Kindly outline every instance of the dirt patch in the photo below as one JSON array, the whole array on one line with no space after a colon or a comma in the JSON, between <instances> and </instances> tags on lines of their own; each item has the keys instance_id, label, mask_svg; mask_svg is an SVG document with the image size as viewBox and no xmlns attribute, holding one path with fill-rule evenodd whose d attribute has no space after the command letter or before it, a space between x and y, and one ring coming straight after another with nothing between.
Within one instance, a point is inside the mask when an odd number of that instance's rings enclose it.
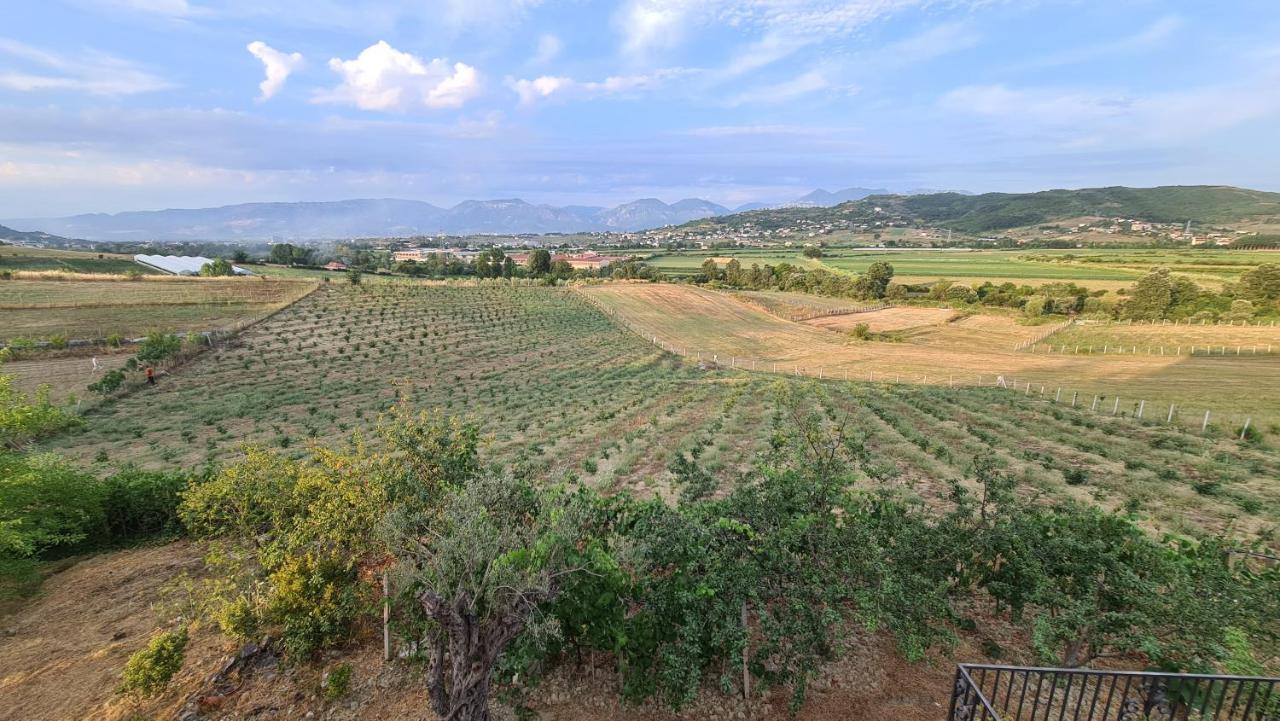
<instances>
[{"instance_id":1,"label":"dirt patch","mask_svg":"<svg viewBox=\"0 0 1280 721\"><path fill-rule=\"evenodd\" d=\"M46 580L38 596L13 614L0 620L0 695L4 700L0 718L30 721L56 721L101 718L99 710L110 701L127 657L146 644L158 624L156 607L162 587L178 574L195 569L199 560L189 544L181 542L164 546L109 553L85 560Z\"/></svg>"},{"instance_id":2,"label":"dirt patch","mask_svg":"<svg viewBox=\"0 0 1280 721\"><path fill-rule=\"evenodd\" d=\"M825 317L806 321L810 325L840 331L850 331L859 324L867 324L873 332L900 330L930 325L938 325L944 323L955 314L954 310L944 308L894 307L876 311Z\"/></svg>"}]
</instances>

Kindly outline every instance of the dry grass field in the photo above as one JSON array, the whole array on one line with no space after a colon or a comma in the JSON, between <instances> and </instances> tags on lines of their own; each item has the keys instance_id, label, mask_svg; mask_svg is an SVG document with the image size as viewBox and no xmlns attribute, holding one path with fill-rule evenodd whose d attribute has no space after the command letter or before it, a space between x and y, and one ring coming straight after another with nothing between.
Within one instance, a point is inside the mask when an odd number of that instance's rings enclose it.
<instances>
[{"instance_id":1,"label":"dry grass field","mask_svg":"<svg viewBox=\"0 0 1280 721\"><path fill-rule=\"evenodd\" d=\"M908 330L915 328L937 326L958 315L955 311L948 309L903 306L868 312L819 318L805 321L809 325L836 331L851 331L860 324L866 324L872 332Z\"/></svg>"},{"instance_id":2,"label":"dry grass field","mask_svg":"<svg viewBox=\"0 0 1280 721\"><path fill-rule=\"evenodd\" d=\"M194 332L234 328L291 303L315 289L316 282L265 279L261 278L209 279L167 277L135 281L94 276L54 279L41 278L0 281L0 340L8 341L16 338L45 339L54 336L69 338L102 338L114 334L133 338L152 330Z\"/></svg>"},{"instance_id":3,"label":"dry grass field","mask_svg":"<svg viewBox=\"0 0 1280 721\"><path fill-rule=\"evenodd\" d=\"M1173 404L1182 409L1174 416L1195 425L1206 410L1223 423L1242 424L1246 418L1276 434L1280 429L1280 364L1271 356L1190 357L1133 355L1108 357L1104 362L1088 356L1018 352L1015 345L1045 331L1045 327L1020 326L1011 316L977 315L906 336L903 342L859 342L848 334L804 323L791 323L735 301L732 297L684 285L655 284L633 285L616 284L589 288L584 291L642 335L696 359L710 359L760 370L825 377L944 384L990 384L999 376L1023 389L1028 382L1033 392L1055 394L1059 386L1068 394L1125 399L1123 409L1145 400L1144 413Z\"/></svg>"}]
</instances>

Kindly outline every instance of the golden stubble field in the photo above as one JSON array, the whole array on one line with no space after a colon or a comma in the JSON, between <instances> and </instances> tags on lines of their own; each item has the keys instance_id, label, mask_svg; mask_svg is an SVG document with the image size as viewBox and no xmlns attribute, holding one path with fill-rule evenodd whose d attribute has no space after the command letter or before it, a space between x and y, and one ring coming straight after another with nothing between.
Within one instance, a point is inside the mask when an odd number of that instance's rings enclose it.
<instances>
[{"instance_id":1,"label":"golden stubble field","mask_svg":"<svg viewBox=\"0 0 1280 721\"><path fill-rule=\"evenodd\" d=\"M1047 332L1048 326L1020 326L1015 316L975 315L954 321L936 309L898 308L800 323L787 321L724 294L677 284L612 284L588 287L582 291L637 333L685 356L753 370L834 378L865 379L936 384L992 385L999 379L1035 394L1078 393L1082 403L1092 403L1092 396L1121 401L1121 411L1144 400L1143 414L1167 414L1172 403L1177 417L1197 424L1207 409L1213 421L1272 425L1280 422L1280 359L1264 355L1195 356L1117 355L1103 357L1065 354L1037 354L1014 350L1017 345ZM875 326L908 328L901 342L858 341L840 327L861 322Z\"/></svg>"}]
</instances>

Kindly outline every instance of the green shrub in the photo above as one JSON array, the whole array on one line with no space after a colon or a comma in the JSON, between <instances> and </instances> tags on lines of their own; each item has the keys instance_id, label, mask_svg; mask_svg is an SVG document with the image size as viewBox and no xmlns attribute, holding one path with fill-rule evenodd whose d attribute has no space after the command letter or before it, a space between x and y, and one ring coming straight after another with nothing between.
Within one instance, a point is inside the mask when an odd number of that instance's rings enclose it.
<instances>
[{"instance_id":1,"label":"green shrub","mask_svg":"<svg viewBox=\"0 0 1280 721\"><path fill-rule=\"evenodd\" d=\"M99 394L103 396L107 396L119 389L124 383L126 376L122 370L116 369L108 371L97 381L87 386L88 390Z\"/></svg>"},{"instance_id":2,"label":"green shrub","mask_svg":"<svg viewBox=\"0 0 1280 721\"><path fill-rule=\"evenodd\" d=\"M351 664L343 662L337 665L326 674L322 682L323 695L326 700L331 701L341 700L350 694L353 671Z\"/></svg>"},{"instance_id":3,"label":"green shrub","mask_svg":"<svg viewBox=\"0 0 1280 721\"><path fill-rule=\"evenodd\" d=\"M188 476L178 473L150 472L132 468L127 468L103 480L103 512L108 533L112 541L132 540L160 534L175 533L182 530L177 511L182 493L188 483Z\"/></svg>"},{"instance_id":4,"label":"green shrub","mask_svg":"<svg viewBox=\"0 0 1280 721\"><path fill-rule=\"evenodd\" d=\"M270 577L272 588L267 604L267 618L281 628L282 643L287 655L296 659L306 658L319 649L334 645L346 639L363 608L356 567L349 560L333 557L321 558L308 554L304 556L288 558Z\"/></svg>"},{"instance_id":5,"label":"green shrub","mask_svg":"<svg viewBox=\"0 0 1280 721\"><path fill-rule=\"evenodd\" d=\"M0 556L10 558L29 558L55 547L73 546L99 534L103 528L102 489L94 478L53 455L26 456L0 450Z\"/></svg>"},{"instance_id":6,"label":"green shrub","mask_svg":"<svg viewBox=\"0 0 1280 721\"><path fill-rule=\"evenodd\" d=\"M176 632L164 632L154 637L146 648L131 655L126 664L117 693L148 697L158 695L167 685L172 676L181 668L188 639L188 632L184 629Z\"/></svg>"}]
</instances>

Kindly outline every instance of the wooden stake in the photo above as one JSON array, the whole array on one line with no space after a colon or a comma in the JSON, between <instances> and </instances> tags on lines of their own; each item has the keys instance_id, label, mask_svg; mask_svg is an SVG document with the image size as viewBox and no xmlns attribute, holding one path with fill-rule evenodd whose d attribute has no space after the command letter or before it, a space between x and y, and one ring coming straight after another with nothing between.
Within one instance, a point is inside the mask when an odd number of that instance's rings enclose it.
<instances>
[{"instance_id":1,"label":"wooden stake","mask_svg":"<svg viewBox=\"0 0 1280 721\"><path fill-rule=\"evenodd\" d=\"M390 615L389 576L385 569L382 575L383 596L384 598L383 611L383 648L384 662L389 662L391 659L391 649L389 625Z\"/></svg>"}]
</instances>

